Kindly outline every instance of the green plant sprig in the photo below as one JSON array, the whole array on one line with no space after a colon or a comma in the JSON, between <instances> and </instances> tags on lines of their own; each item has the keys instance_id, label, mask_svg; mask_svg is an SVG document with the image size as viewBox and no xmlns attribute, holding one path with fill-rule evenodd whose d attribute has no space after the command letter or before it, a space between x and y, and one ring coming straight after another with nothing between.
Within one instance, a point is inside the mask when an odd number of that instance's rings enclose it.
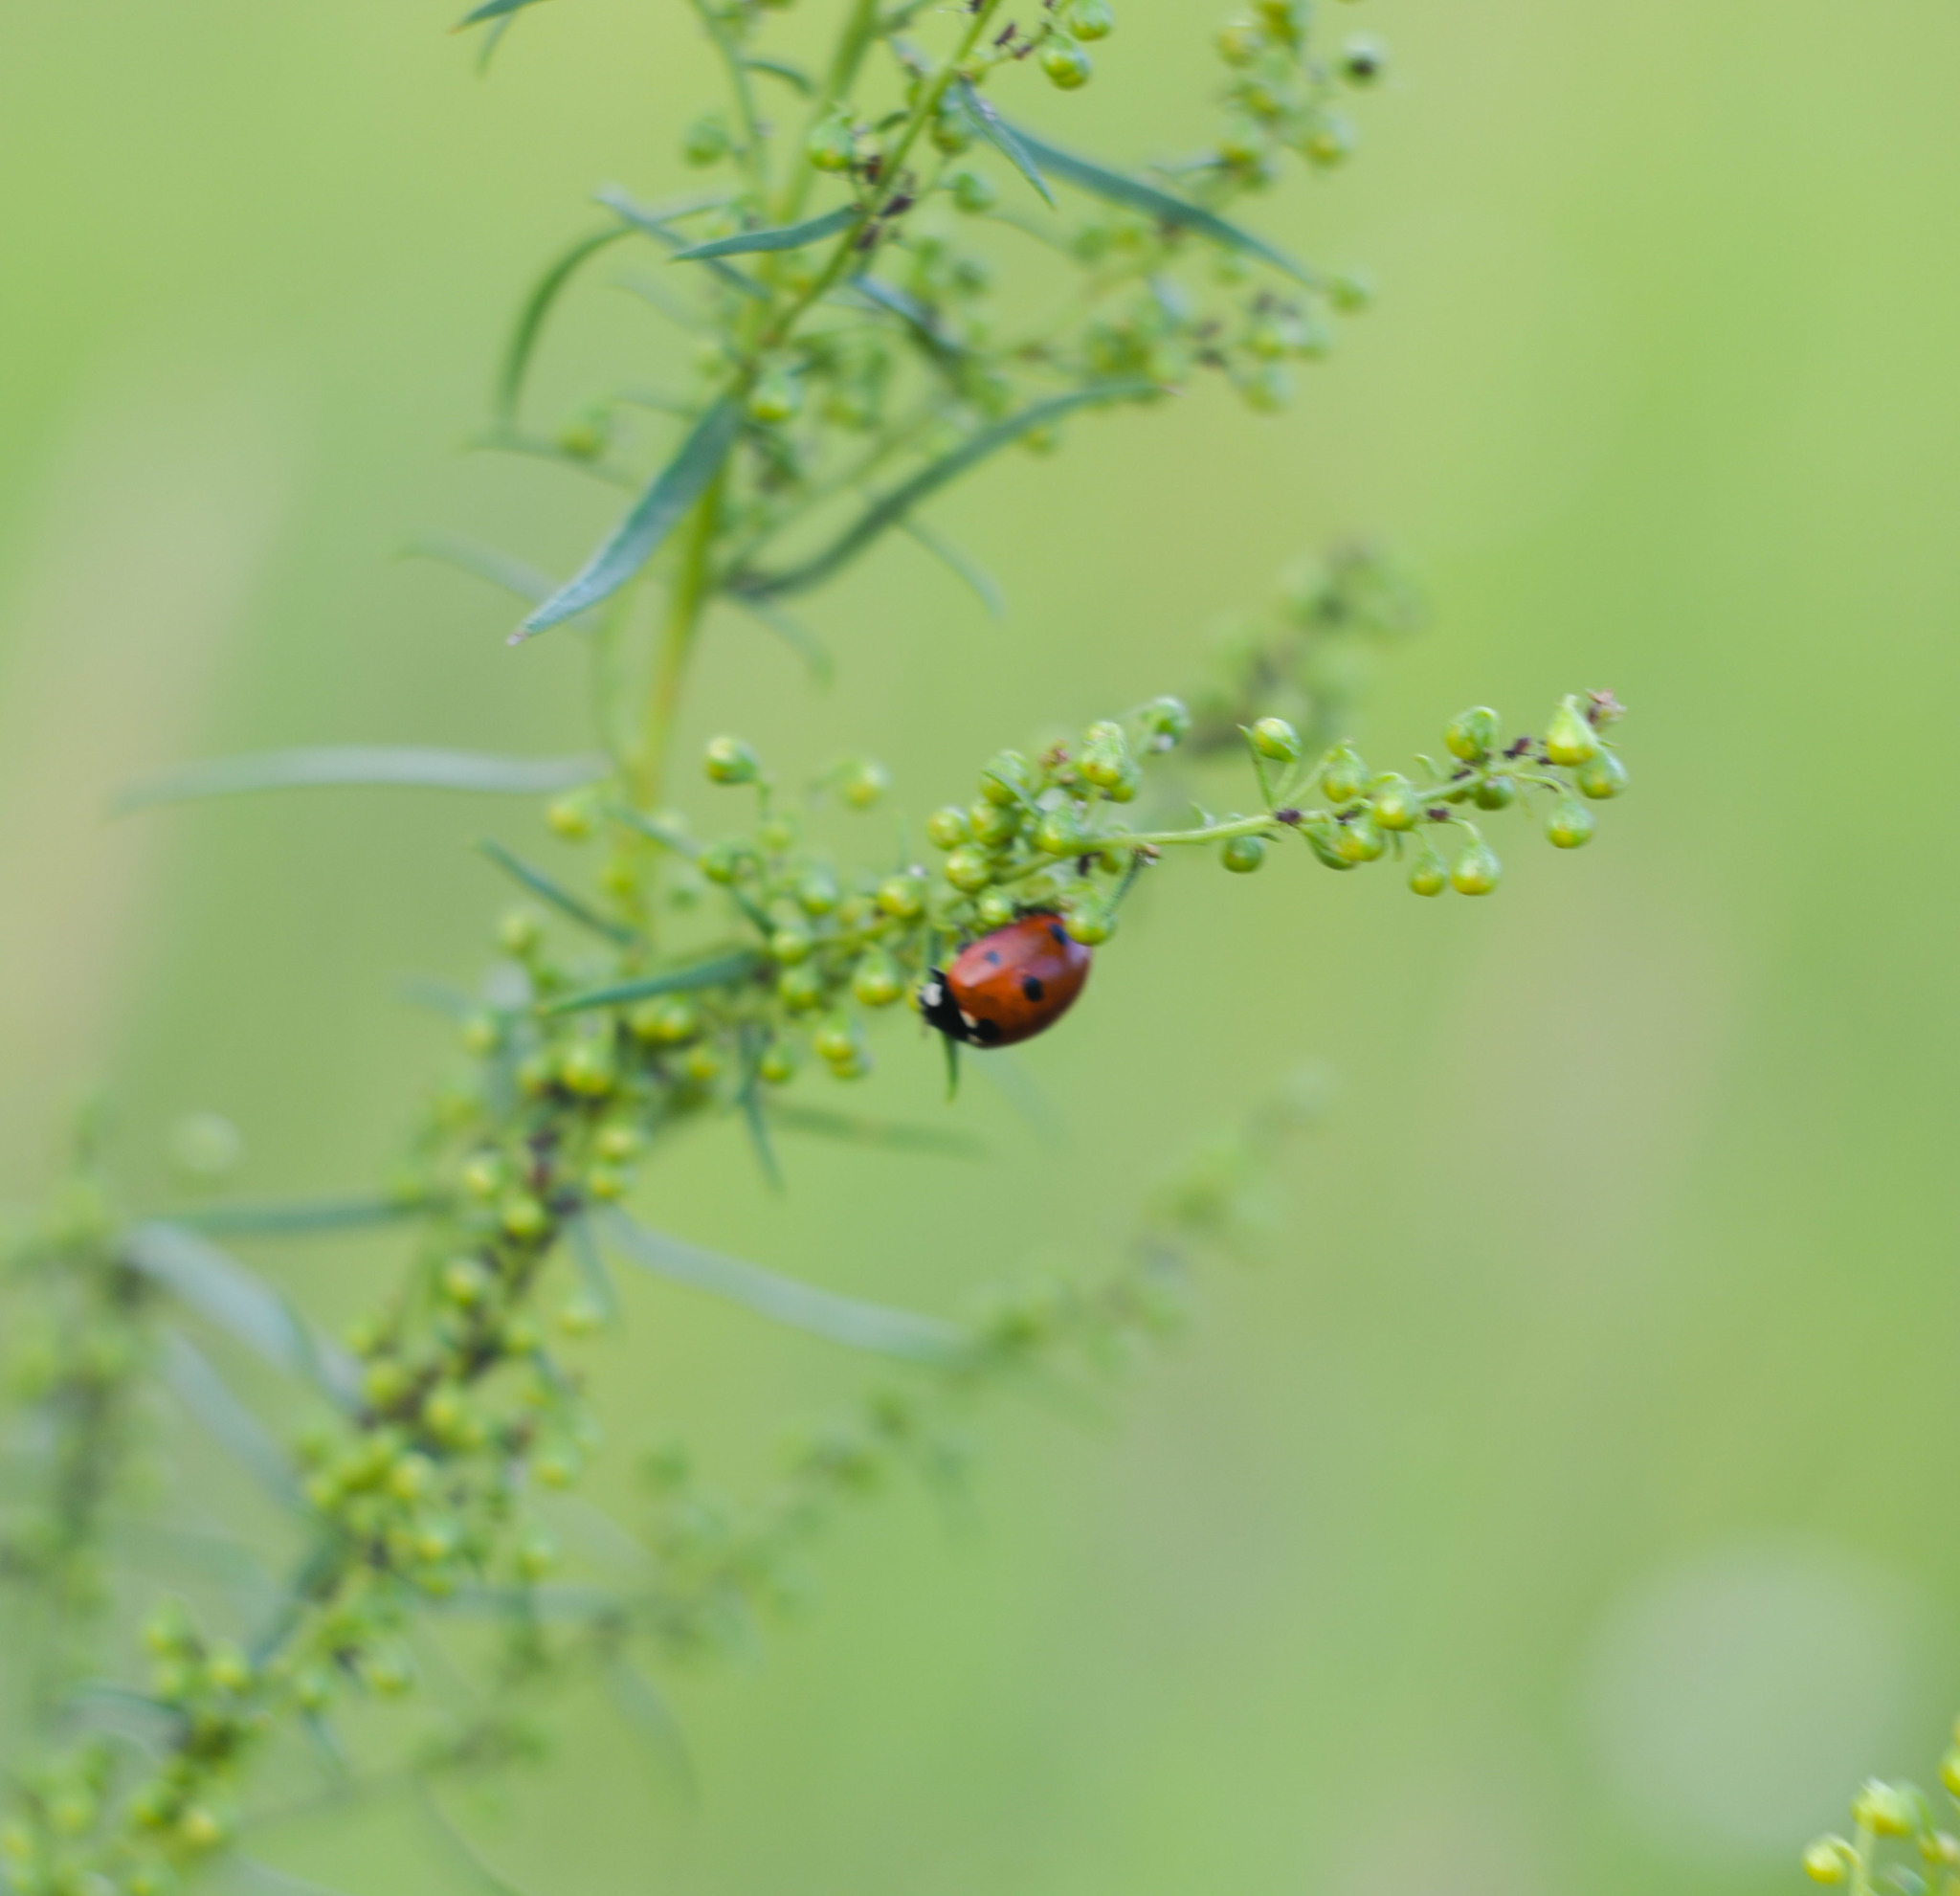
<instances>
[{"instance_id":1,"label":"green plant sprig","mask_svg":"<svg viewBox=\"0 0 1960 1896\"><path fill-rule=\"evenodd\" d=\"M1852 1896L1960 1896L1960 1837L1942 1827L1931 1798L1917 1784L1867 1780L1852 1802L1853 1836L1827 1835L1812 1842L1803 1855L1803 1867L1810 1880L1822 1885L1848 1884ZM1955 1727L1953 1744L1940 1763L1940 1781L1953 1806L1960 1809L1960 1724Z\"/></svg>"}]
</instances>

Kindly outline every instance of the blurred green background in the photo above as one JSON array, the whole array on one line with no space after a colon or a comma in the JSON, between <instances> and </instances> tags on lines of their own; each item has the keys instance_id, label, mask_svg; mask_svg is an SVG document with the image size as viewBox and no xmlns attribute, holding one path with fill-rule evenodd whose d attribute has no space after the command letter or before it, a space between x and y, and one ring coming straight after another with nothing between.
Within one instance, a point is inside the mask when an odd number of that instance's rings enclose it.
<instances>
[{"instance_id":1,"label":"blurred green background","mask_svg":"<svg viewBox=\"0 0 1960 1896\"><path fill-rule=\"evenodd\" d=\"M574 1720L557 1766L473 1826L490 1857L531 1888L944 1896L1776 1890L1865 1771L1929 1773L1960 1687L1952 1204L1960 838L1943 817L1960 654L1960 350L1955 345L1960 19L1949 6L1377 4L1337 13L1388 38L1397 62L1352 169L1258 206L1260 227L1319 260L1370 268L1385 294L1281 421L1258 421L1214 389L1162 412L1080 424L1054 460L1010 457L936 510L1005 580L1015 610L999 628L911 546L896 546L813 609L844 668L828 699L751 628L724 624L694 695L695 735L731 725L795 764L859 745L887 759L913 809L964 792L964 758L1185 680L1207 621L1262 599L1287 559L1346 528L1384 529L1422 570L1437 625L1384 666L1364 738L1386 760L1481 698L1526 723L1568 688L1616 688L1637 791L1570 860L1506 830L1507 886L1492 903L1414 903L1390 875L1335 881L1289 858L1249 881L1181 861L1136 906L1069 1029L1028 1053L1070 1136L1035 1141L981 1088L959 1108L995 1146L986 1168L795 1148L788 1200L764 1196L736 1135L702 1132L658 1175L644 1208L673 1231L832 1284L940 1309L1043 1250L1107 1256L1146 1182L1310 1056L1343 1076L1339 1107L1293 1163L1267 1264L1210 1280L1196 1333L1092 1429L1019 1409L996 1418L969 1514L898 1495L825 1550L818 1608L762 1655L678 1687L702 1789L685 1806L595 1708ZM395 998L409 972L469 977L506 893L466 845L489 823L546 851L529 812L350 792L101 822L110 785L183 757L303 741L412 740L541 752L583 747L584 677L569 642L506 652L501 600L393 551L426 526L475 532L564 571L616 503L550 471L463 456L516 296L603 181L671 190L679 127L710 77L679 1L568 0L524 18L480 83L445 2L70 4L12 10L0 97L8 264L0 282L0 1184L17 1196L46 1179L61 1111L93 1080L113 1091L131 1188L160 1197L165 1127L206 1107L247 1128L250 1193L355 1186L379 1173L449 1037ZM683 1423L737 1482L754 1478L785 1423L858 1387L859 1366L651 1288L598 1360L612 1442L602 1499L637 1443ZM1126 157L1200 136L1210 5L1130 6L1087 94L1029 107L1042 126ZM269 1832L259 1854L358 1893L428 1887L429 1843L387 1816ZM543 393L568 406L645 315L597 284L557 336ZM310 1246L277 1260L310 1307L345 1316L386 1277L388 1250ZM935 1112L937 1055L892 1032L874 1097L892 1112Z\"/></svg>"}]
</instances>

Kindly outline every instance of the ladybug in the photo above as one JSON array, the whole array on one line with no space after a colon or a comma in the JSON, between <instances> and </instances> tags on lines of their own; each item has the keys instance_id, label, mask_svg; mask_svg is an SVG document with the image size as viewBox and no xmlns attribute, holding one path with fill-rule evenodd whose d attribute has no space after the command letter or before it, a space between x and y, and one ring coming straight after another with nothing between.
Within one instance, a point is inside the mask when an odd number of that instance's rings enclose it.
<instances>
[{"instance_id":1,"label":"ladybug","mask_svg":"<svg viewBox=\"0 0 1960 1896\"><path fill-rule=\"evenodd\" d=\"M1053 1026L1076 1000L1087 980L1091 950L1071 938L1054 914L1043 912L1027 915L965 946L947 970L931 969L916 998L925 1022L955 1040L978 1047L1003 1046L1026 1040Z\"/></svg>"}]
</instances>

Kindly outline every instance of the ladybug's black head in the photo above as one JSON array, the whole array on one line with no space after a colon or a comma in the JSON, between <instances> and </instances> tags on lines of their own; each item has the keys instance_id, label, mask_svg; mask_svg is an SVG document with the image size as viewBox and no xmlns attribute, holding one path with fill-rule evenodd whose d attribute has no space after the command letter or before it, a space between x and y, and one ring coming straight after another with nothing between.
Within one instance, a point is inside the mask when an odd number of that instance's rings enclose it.
<instances>
[{"instance_id":1,"label":"ladybug's black head","mask_svg":"<svg viewBox=\"0 0 1960 1896\"><path fill-rule=\"evenodd\" d=\"M974 1019L963 1012L954 998L944 970L930 969L917 993L918 1009L927 1024L953 1039L969 1045L983 1046L991 1044L999 1037L999 1030L993 1022Z\"/></svg>"}]
</instances>

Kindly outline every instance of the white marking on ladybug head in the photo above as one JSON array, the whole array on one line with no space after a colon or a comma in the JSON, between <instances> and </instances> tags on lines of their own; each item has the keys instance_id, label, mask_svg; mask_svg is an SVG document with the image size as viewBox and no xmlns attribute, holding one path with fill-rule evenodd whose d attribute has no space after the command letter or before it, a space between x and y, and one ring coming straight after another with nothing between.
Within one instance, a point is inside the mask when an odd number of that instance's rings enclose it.
<instances>
[{"instance_id":1,"label":"white marking on ladybug head","mask_svg":"<svg viewBox=\"0 0 1960 1896\"><path fill-rule=\"evenodd\" d=\"M942 983L935 980L927 982L922 989L920 997L925 1008L937 1008L944 1002L945 991Z\"/></svg>"}]
</instances>

